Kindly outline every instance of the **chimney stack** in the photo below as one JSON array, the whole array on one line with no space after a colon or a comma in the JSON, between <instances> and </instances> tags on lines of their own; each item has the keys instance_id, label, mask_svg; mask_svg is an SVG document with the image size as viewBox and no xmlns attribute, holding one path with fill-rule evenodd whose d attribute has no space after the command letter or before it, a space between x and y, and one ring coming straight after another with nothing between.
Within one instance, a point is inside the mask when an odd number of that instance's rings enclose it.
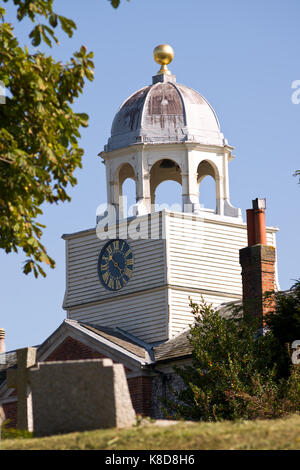
<instances>
[{"instance_id":1,"label":"chimney stack","mask_svg":"<svg viewBox=\"0 0 300 470\"><path fill-rule=\"evenodd\" d=\"M0 354L3 353L5 353L5 330L1 328L0 329Z\"/></svg>"},{"instance_id":2,"label":"chimney stack","mask_svg":"<svg viewBox=\"0 0 300 470\"><path fill-rule=\"evenodd\" d=\"M252 201L253 208L246 211L247 217L247 226L248 242L248 246L250 246L258 244L267 245L266 234L265 215L266 203L266 199L261 199L257 198Z\"/></svg>"},{"instance_id":3,"label":"chimney stack","mask_svg":"<svg viewBox=\"0 0 300 470\"><path fill-rule=\"evenodd\" d=\"M243 305L244 315L258 318L260 327L264 327L264 316L270 312L275 310L275 296L271 295L266 301L265 296L265 292L275 292L275 264L276 258L275 247L267 245L265 217L266 200L258 198L252 201L253 208L247 210L247 224L248 246L240 250L240 262L242 269L243 299Z\"/></svg>"}]
</instances>

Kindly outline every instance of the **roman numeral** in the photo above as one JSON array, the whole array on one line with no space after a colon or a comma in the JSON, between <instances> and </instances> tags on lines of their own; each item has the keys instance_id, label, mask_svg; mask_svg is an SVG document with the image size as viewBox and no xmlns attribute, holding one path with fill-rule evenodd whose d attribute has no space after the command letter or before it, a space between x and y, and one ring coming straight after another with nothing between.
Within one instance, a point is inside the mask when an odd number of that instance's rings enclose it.
<instances>
[{"instance_id":1,"label":"roman numeral","mask_svg":"<svg viewBox=\"0 0 300 470\"><path fill-rule=\"evenodd\" d=\"M108 264L107 263L105 264L102 265L101 263L101 272L105 272L108 268Z\"/></svg>"},{"instance_id":2,"label":"roman numeral","mask_svg":"<svg viewBox=\"0 0 300 470\"><path fill-rule=\"evenodd\" d=\"M127 277L131 277L132 273L132 270L127 268L126 266L125 270L125 274Z\"/></svg>"}]
</instances>

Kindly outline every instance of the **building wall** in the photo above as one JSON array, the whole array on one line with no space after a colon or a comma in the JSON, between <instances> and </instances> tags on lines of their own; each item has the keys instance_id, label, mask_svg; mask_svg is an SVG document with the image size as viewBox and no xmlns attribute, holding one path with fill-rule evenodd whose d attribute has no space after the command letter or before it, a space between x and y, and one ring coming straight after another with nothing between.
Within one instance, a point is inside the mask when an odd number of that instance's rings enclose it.
<instances>
[{"instance_id":1,"label":"building wall","mask_svg":"<svg viewBox=\"0 0 300 470\"><path fill-rule=\"evenodd\" d=\"M169 330L169 337L172 337L179 333L190 325L194 320L190 305L190 301L201 304L202 298L208 303L216 307L225 302L230 302L238 300L236 296L212 294L206 291L181 289L175 287L170 289L169 290L170 315Z\"/></svg>"},{"instance_id":2,"label":"building wall","mask_svg":"<svg viewBox=\"0 0 300 470\"><path fill-rule=\"evenodd\" d=\"M155 419L163 419L176 418L176 403L174 407L170 405L173 401L176 402L177 400L173 392L178 392L184 387L184 383L182 379L177 375L173 372L169 372L163 375L159 374L153 377L152 384L152 405L151 416Z\"/></svg>"},{"instance_id":3,"label":"building wall","mask_svg":"<svg viewBox=\"0 0 300 470\"><path fill-rule=\"evenodd\" d=\"M98 278L97 265L100 252L107 240L101 240L97 237L95 229L70 235L64 236L66 240L66 290L63 307L67 310L67 318L98 324L102 326L118 326L146 341L161 341L167 339L168 335L168 306L166 284L165 241L161 234L161 220L157 213L150 224L149 235L155 238L135 239L127 239L132 249L134 257L134 265L132 277L126 286L119 291L110 291L104 288ZM138 219L142 227L146 227L147 236L148 215ZM125 224L130 234L131 221L121 224L121 235L124 230Z\"/></svg>"},{"instance_id":4,"label":"building wall","mask_svg":"<svg viewBox=\"0 0 300 470\"><path fill-rule=\"evenodd\" d=\"M104 288L99 280L97 267L98 259L101 249L108 240L99 240L96 235L95 230L67 240L66 273L66 293L64 301L64 307L70 311L72 308L92 302L103 301L107 299L114 299L126 294L134 293L148 289L158 287L164 284L165 276L164 267L165 263L164 254L164 241L148 239L144 240L129 240L130 245L134 254L134 267L132 276L128 284L119 291L110 291Z\"/></svg>"},{"instance_id":5,"label":"building wall","mask_svg":"<svg viewBox=\"0 0 300 470\"><path fill-rule=\"evenodd\" d=\"M15 428L17 424L17 398L15 401L7 402L9 403L4 403L2 404L3 410L5 414L5 420L9 420L6 426L8 428Z\"/></svg>"},{"instance_id":6,"label":"building wall","mask_svg":"<svg viewBox=\"0 0 300 470\"><path fill-rule=\"evenodd\" d=\"M102 326L119 327L145 341L152 342L165 340L168 336L168 297L166 287L155 290L148 290L145 283L145 291L132 295L115 297L105 302L97 302L90 305L86 305L68 310L68 318L75 320L97 324Z\"/></svg>"},{"instance_id":7,"label":"building wall","mask_svg":"<svg viewBox=\"0 0 300 470\"><path fill-rule=\"evenodd\" d=\"M121 222L119 228L123 234L125 229L130 232L130 223L141 224L143 237L150 236L151 230L156 238L128 239L134 255L134 266L132 278L122 290L112 292L104 288L98 278L97 264L100 251L107 240L98 240L95 229L66 236L66 292L64 303L68 318L105 326L117 326L150 343L164 340L175 335L190 324L193 319L189 308L189 298L199 302L202 296L207 301L215 306L242 298L241 268L239 262L239 250L247 245L247 227L239 218L225 217L206 212L201 215L163 211L156 215L157 228L153 231L150 223L152 215L141 216L136 219ZM276 247L275 235L277 228L267 228L267 243Z\"/></svg>"},{"instance_id":8,"label":"building wall","mask_svg":"<svg viewBox=\"0 0 300 470\"><path fill-rule=\"evenodd\" d=\"M107 357L84 344L70 337L66 337L62 342L43 362L62 361L74 360L95 359L103 359Z\"/></svg>"},{"instance_id":9,"label":"building wall","mask_svg":"<svg viewBox=\"0 0 300 470\"><path fill-rule=\"evenodd\" d=\"M138 377L128 378L127 381L133 407L134 407L136 414L153 417L152 414L152 376L140 376Z\"/></svg>"},{"instance_id":10,"label":"building wall","mask_svg":"<svg viewBox=\"0 0 300 470\"><path fill-rule=\"evenodd\" d=\"M169 336L173 336L189 325L193 320L189 303L191 298L194 302L199 302L202 296L208 303L212 303L215 307L223 303L237 300L242 298L242 286L241 267L239 261L239 250L247 245L247 226L238 219L223 217L212 214L197 215L178 213L168 213L165 220L167 239L166 247L167 273L167 282L169 286ZM275 234L278 229L272 228L267 228L267 244L276 246Z\"/></svg>"}]
</instances>

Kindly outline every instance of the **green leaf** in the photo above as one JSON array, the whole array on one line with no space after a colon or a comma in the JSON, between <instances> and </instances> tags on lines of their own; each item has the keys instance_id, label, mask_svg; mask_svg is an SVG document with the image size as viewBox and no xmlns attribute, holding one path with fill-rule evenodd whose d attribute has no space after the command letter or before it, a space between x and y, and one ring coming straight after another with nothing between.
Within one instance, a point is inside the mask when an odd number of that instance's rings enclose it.
<instances>
[{"instance_id":1,"label":"green leaf","mask_svg":"<svg viewBox=\"0 0 300 470\"><path fill-rule=\"evenodd\" d=\"M30 38L32 38L32 45L36 47L37 46L41 43L41 36L40 25L37 25L31 32L29 35Z\"/></svg>"},{"instance_id":2,"label":"green leaf","mask_svg":"<svg viewBox=\"0 0 300 470\"><path fill-rule=\"evenodd\" d=\"M51 26L55 28L57 26L58 22L58 18L57 14L53 13L49 16L49 22Z\"/></svg>"},{"instance_id":3,"label":"green leaf","mask_svg":"<svg viewBox=\"0 0 300 470\"><path fill-rule=\"evenodd\" d=\"M71 200L67 190L68 185L75 185L77 181L73 176L76 169L82 167L83 149L79 148L80 128L87 125L88 117L86 113L74 113L73 103L83 90L86 79L93 80L93 70L92 53L83 48L73 54L69 63L65 64L44 53L37 52L30 54L29 50L20 46L18 38L14 36L12 26L3 19L0 28L1 35L0 48L1 67L0 72L1 79L11 92L11 96L7 97L8 105L0 108L0 247L7 253L23 251L26 257L23 269L24 274L32 273L36 277L45 273L41 264L45 263L51 268L55 268L55 261L48 256L46 249L41 242L43 231L46 227L38 222L38 218L42 214L41 205L45 203L53 204ZM16 6L18 19L29 18L35 23L29 36L34 46L38 46L42 41L50 46L53 41L58 42L53 30L59 24L70 37L77 25L71 20L55 13L52 8L52 0L13 0ZM41 16L47 19L48 25L39 23ZM4 12L0 6L0 15Z\"/></svg>"},{"instance_id":4,"label":"green leaf","mask_svg":"<svg viewBox=\"0 0 300 470\"><path fill-rule=\"evenodd\" d=\"M111 4L113 7L114 8L118 8L119 4L120 4L120 0L110 0Z\"/></svg>"},{"instance_id":5,"label":"green leaf","mask_svg":"<svg viewBox=\"0 0 300 470\"><path fill-rule=\"evenodd\" d=\"M60 22L62 29L67 33L69 37L72 37L73 33L73 29L75 29L77 28L75 22L65 17L58 15L58 18Z\"/></svg>"}]
</instances>

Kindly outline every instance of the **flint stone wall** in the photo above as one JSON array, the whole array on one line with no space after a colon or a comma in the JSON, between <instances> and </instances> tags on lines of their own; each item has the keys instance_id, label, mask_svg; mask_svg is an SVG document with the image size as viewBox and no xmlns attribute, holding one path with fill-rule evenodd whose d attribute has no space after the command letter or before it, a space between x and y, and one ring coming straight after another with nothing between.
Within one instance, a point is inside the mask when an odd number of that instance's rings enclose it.
<instances>
[{"instance_id":1,"label":"flint stone wall","mask_svg":"<svg viewBox=\"0 0 300 470\"><path fill-rule=\"evenodd\" d=\"M185 387L184 383L181 377L174 373L170 373L163 375L158 375L153 377L152 386L152 415L151 415L154 419L158 419L175 418L175 414L174 409L164 403L170 401L177 401L173 391L179 392Z\"/></svg>"}]
</instances>

